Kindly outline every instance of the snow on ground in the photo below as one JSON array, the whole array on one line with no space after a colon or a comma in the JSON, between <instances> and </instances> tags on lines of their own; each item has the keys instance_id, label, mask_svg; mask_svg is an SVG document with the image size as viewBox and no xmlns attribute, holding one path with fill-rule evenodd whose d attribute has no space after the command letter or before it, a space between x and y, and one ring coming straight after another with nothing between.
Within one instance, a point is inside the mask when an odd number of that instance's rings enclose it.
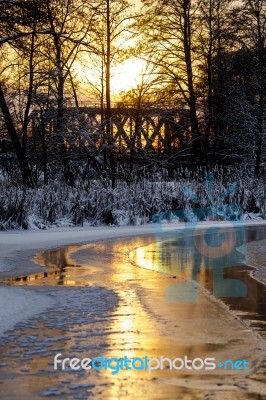
<instances>
[{"instance_id":1,"label":"snow on ground","mask_svg":"<svg viewBox=\"0 0 266 400\"><path fill-rule=\"evenodd\" d=\"M53 248L65 245L83 243L129 236L151 234L156 233L156 229L153 224L141 225L143 226L103 227L55 228L46 230L0 232L0 279L9 276L14 276L30 274L42 270L30 259L38 252L49 248ZM48 297L35 291L19 287L7 287L2 285L0 288L0 334L6 330L12 328L18 322L26 319L50 306L51 299ZM162 232L167 232L181 228L184 229L184 225L179 223L166 223L162 225ZM200 222L198 227L203 228L207 226L232 226L231 222L210 222ZM265 225L266 221L250 221L245 221L245 225ZM243 224L242 222L236 223L234 221L234 226Z\"/></svg>"},{"instance_id":2,"label":"snow on ground","mask_svg":"<svg viewBox=\"0 0 266 400\"><path fill-rule=\"evenodd\" d=\"M22 288L6 287L0 287L0 335L4 332L14 327L16 323L22 320L44 311L48 307L52 304L52 300L45 295L41 295L31 291L26 290Z\"/></svg>"},{"instance_id":3,"label":"snow on ground","mask_svg":"<svg viewBox=\"0 0 266 400\"><path fill-rule=\"evenodd\" d=\"M266 240L264 239L265 240L260 240L255 242L247 243L248 259L248 264L256 269L252 274L255 278L266 284Z\"/></svg>"}]
</instances>

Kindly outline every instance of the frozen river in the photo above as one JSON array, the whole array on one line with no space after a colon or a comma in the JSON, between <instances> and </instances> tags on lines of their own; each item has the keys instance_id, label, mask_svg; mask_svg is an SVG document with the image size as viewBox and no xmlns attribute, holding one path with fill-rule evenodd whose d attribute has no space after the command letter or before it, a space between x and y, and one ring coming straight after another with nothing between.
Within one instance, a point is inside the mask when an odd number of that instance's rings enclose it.
<instances>
[{"instance_id":1,"label":"frozen river","mask_svg":"<svg viewBox=\"0 0 266 400\"><path fill-rule=\"evenodd\" d=\"M212 238L205 239L200 231L195 241L190 234L185 239L170 233L155 242L153 233L143 236L112 239L79 245L70 245L37 253L34 261L46 267L29 275L14 276L5 290L16 290L18 295L27 294L29 299L27 307L41 302L33 296L40 296L48 305L30 318L25 318L0 339L0 399L40 399L46 397L69 399L86 399L91 397L111 399L167 399L262 399L266 398L265 369L265 287L258 281L250 277L250 267L245 265L247 253L242 249L234 260L237 264L229 266L226 257L213 268L206 261L206 246ZM227 359L247 359L250 363L250 371L216 369L212 371L156 370L150 374L146 371L123 370L114 376L109 370L94 371L53 370L54 355L59 352L68 357L129 357L154 357L183 358L187 355L192 358L214 357L217 362ZM246 242L265 240L265 225L246 228ZM235 290L246 289L246 295L235 297ZM228 292L224 281L233 283ZM189 297L184 301L180 293Z\"/></svg>"}]
</instances>

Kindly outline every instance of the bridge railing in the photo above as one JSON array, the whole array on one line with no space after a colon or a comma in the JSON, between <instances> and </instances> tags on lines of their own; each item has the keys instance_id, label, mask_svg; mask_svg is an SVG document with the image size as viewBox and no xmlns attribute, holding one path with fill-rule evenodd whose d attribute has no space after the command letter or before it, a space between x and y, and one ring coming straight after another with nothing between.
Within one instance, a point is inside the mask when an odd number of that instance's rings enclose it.
<instances>
[{"instance_id":1,"label":"bridge railing","mask_svg":"<svg viewBox=\"0 0 266 400\"><path fill-rule=\"evenodd\" d=\"M144 109L173 109L177 108L177 106L176 102L169 102L171 101L161 104L156 103L152 102L142 102L141 104L141 108ZM101 103L100 101L94 100L81 100L83 101L78 101L78 107L81 108L89 108L102 109L100 108L106 109L106 103ZM128 102L116 101L118 102L113 102L111 103L111 107L115 109L129 109L131 108L136 109L137 107L137 103L133 102ZM64 105L67 108L77 108L77 105L74 99L69 99L65 100Z\"/></svg>"}]
</instances>

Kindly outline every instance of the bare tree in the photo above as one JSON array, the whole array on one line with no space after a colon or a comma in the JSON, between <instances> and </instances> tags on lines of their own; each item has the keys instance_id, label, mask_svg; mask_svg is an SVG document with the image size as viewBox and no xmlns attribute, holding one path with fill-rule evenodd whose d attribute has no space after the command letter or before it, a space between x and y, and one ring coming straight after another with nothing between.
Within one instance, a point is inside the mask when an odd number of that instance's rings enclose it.
<instances>
[{"instance_id":1,"label":"bare tree","mask_svg":"<svg viewBox=\"0 0 266 400\"><path fill-rule=\"evenodd\" d=\"M198 50L199 26L197 14L197 5L189 0L158 0L157 3L145 1L145 14L148 15L142 24L146 33L146 41L147 47L153 46L154 50L154 64L161 66L161 73L165 75L166 80L171 88L175 87L175 96L176 102L179 106L183 103L189 109L190 119L190 129L193 151L196 162L204 163L204 152L202 138L199 125L198 114L196 86L196 81L198 77L199 54Z\"/></svg>"}]
</instances>

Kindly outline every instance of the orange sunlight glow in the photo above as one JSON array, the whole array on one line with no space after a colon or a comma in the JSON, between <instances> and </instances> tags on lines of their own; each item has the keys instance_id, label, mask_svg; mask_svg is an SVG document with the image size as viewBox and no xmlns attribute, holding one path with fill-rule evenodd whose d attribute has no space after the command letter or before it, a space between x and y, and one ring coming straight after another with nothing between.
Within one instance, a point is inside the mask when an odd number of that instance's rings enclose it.
<instances>
[{"instance_id":1,"label":"orange sunlight glow","mask_svg":"<svg viewBox=\"0 0 266 400\"><path fill-rule=\"evenodd\" d=\"M136 87L141 84L143 78L143 74L145 70L146 62L142 60L138 59L128 59L122 63L112 68L111 87L111 91L114 95L118 94L123 91L128 91Z\"/></svg>"}]
</instances>

